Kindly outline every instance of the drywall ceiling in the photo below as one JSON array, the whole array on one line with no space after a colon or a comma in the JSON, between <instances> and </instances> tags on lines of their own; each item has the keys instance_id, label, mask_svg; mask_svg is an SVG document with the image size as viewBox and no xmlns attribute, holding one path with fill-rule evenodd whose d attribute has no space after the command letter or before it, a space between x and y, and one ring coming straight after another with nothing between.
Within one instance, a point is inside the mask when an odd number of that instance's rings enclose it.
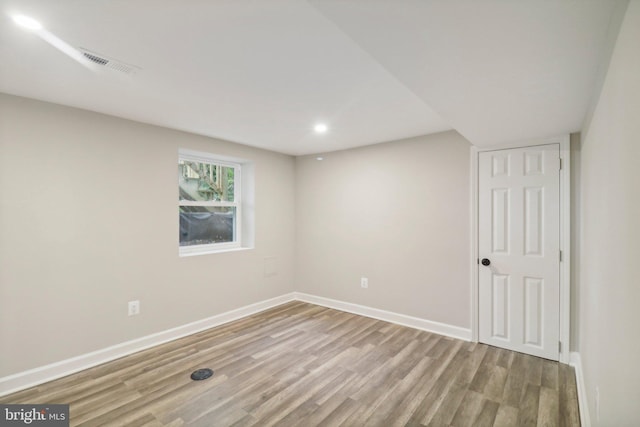
<instances>
[{"instance_id":1,"label":"drywall ceiling","mask_svg":"<svg viewBox=\"0 0 640 427\"><path fill-rule=\"evenodd\" d=\"M0 91L224 139L294 155L325 152L454 129L479 147L579 131L597 85L598 73L607 62L607 39L618 29L609 24L619 1L424 1L232 0L221 1L134 0L0 0ZM72 54L80 47L134 68L130 74L74 59ZM18 13L36 18L45 28L29 32L15 25L11 17ZM323 121L330 127L326 134L313 133L313 125Z\"/></svg>"}]
</instances>

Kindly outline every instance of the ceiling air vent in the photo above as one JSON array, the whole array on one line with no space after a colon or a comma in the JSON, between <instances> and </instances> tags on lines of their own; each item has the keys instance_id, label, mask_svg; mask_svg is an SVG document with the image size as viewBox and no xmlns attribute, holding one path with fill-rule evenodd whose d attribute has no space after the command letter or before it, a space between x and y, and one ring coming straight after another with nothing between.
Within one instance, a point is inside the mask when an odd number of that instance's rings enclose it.
<instances>
[{"instance_id":1,"label":"ceiling air vent","mask_svg":"<svg viewBox=\"0 0 640 427\"><path fill-rule=\"evenodd\" d=\"M107 59L91 54L87 52L83 52L84 57L95 63L102 65L107 65L110 61Z\"/></svg>"},{"instance_id":2,"label":"ceiling air vent","mask_svg":"<svg viewBox=\"0 0 640 427\"><path fill-rule=\"evenodd\" d=\"M124 63L94 52L89 51L83 48L79 48L79 50L85 58L91 62L100 66L114 70L125 74L132 75L136 73L139 69L138 67Z\"/></svg>"}]
</instances>

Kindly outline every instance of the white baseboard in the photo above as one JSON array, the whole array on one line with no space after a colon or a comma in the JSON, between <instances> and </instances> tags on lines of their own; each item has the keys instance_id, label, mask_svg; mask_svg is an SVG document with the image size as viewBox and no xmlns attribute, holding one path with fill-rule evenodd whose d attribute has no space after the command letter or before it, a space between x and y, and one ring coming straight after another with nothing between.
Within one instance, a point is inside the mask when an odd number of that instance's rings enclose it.
<instances>
[{"instance_id":1,"label":"white baseboard","mask_svg":"<svg viewBox=\"0 0 640 427\"><path fill-rule=\"evenodd\" d=\"M356 314L385 321L450 337L467 341L471 341L472 334L470 329L460 327L405 315L360 305L331 299L298 292L294 292L296 300L310 303Z\"/></svg>"},{"instance_id":2,"label":"white baseboard","mask_svg":"<svg viewBox=\"0 0 640 427\"><path fill-rule=\"evenodd\" d=\"M591 427L590 415L589 414L586 388L582 366L580 353L576 352L571 352L570 357L570 364L575 370L577 390L580 418L582 427Z\"/></svg>"},{"instance_id":3,"label":"white baseboard","mask_svg":"<svg viewBox=\"0 0 640 427\"><path fill-rule=\"evenodd\" d=\"M66 376L85 369L99 365L142 350L152 347L248 316L291 301L295 300L295 293L290 293L249 305L184 325L129 341L99 350L12 375L0 378L0 396L2 396Z\"/></svg>"},{"instance_id":4,"label":"white baseboard","mask_svg":"<svg viewBox=\"0 0 640 427\"><path fill-rule=\"evenodd\" d=\"M292 301L297 300L377 319L467 341L471 341L471 331L468 329L360 305L302 293L294 292L249 305L201 320L85 354L15 374L0 378L0 397L72 374L137 352L257 313L276 306Z\"/></svg>"}]
</instances>

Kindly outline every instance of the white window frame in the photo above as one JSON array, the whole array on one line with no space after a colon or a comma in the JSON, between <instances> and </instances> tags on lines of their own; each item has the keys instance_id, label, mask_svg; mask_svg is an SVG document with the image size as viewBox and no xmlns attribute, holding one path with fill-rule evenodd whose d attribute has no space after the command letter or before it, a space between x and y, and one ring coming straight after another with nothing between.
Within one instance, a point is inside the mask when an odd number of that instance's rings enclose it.
<instances>
[{"instance_id":1,"label":"white window frame","mask_svg":"<svg viewBox=\"0 0 640 427\"><path fill-rule=\"evenodd\" d=\"M242 243L242 164L225 159L223 156L218 156L214 154L179 149L178 163L184 160L230 167L234 168L234 201L195 201L181 200L178 196L178 206L228 207L236 207L234 222L234 240L229 242L183 246L180 245L180 240L178 236L179 256L189 256L223 252L241 249Z\"/></svg>"}]
</instances>

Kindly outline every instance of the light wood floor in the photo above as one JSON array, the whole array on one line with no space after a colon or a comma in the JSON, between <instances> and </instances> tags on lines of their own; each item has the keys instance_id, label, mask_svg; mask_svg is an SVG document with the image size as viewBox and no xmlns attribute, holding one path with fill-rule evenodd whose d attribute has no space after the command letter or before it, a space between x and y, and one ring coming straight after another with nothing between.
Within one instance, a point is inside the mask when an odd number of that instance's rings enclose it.
<instances>
[{"instance_id":1,"label":"light wood floor","mask_svg":"<svg viewBox=\"0 0 640 427\"><path fill-rule=\"evenodd\" d=\"M300 302L292 302L253 316L147 350L37 387L0 398L3 403L70 403L71 426L271 426L402 426L579 426L578 407L574 372L569 366L484 345L465 342L368 318ZM216 372L212 378L197 382L190 380L191 371L207 366Z\"/></svg>"}]
</instances>

